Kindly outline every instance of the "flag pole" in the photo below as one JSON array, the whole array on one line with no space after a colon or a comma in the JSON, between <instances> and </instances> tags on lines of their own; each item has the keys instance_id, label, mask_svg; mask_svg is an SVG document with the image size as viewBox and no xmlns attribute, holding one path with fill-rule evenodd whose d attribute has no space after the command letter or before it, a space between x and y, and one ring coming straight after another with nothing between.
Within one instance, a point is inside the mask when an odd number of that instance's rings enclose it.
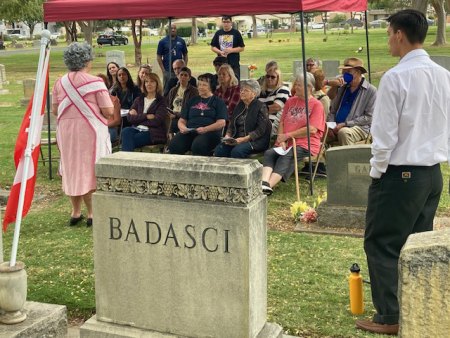
<instances>
[{"instance_id":1,"label":"flag pole","mask_svg":"<svg viewBox=\"0 0 450 338\"><path fill-rule=\"evenodd\" d=\"M32 110L30 124L28 134L27 144L24 155L24 162L22 174L20 191L17 210L15 227L10 260L10 267L16 266L16 261L21 222L22 220L22 213L28 177L28 172L31 161L32 152L35 146L33 143L35 138L37 117L41 112L43 101L43 92L45 88L45 83L47 74L43 72L44 68L44 60L47 65L48 63L48 56L46 56L46 51L51 35L48 30L44 30L41 35L40 53L34 93L32 106Z\"/></svg>"}]
</instances>

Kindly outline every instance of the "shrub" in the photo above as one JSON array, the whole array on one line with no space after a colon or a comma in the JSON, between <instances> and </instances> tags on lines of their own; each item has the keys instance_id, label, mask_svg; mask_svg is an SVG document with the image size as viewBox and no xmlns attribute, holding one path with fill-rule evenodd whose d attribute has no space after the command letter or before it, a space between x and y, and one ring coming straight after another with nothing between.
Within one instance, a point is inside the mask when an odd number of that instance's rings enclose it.
<instances>
[{"instance_id":1,"label":"shrub","mask_svg":"<svg viewBox=\"0 0 450 338\"><path fill-rule=\"evenodd\" d=\"M192 29L189 25L189 27L177 27L177 35L183 37L190 37L191 35Z\"/></svg>"}]
</instances>

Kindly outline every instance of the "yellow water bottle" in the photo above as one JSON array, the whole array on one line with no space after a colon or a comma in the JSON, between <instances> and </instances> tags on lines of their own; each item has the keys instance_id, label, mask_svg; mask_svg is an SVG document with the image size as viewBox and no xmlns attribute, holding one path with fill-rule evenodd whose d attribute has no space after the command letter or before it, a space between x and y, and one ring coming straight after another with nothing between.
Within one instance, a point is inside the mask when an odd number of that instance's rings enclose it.
<instances>
[{"instance_id":1,"label":"yellow water bottle","mask_svg":"<svg viewBox=\"0 0 450 338\"><path fill-rule=\"evenodd\" d=\"M350 269L349 283L350 305L351 313L355 315L359 315L364 312L363 295L363 280L360 274L360 269L357 263L354 263Z\"/></svg>"}]
</instances>

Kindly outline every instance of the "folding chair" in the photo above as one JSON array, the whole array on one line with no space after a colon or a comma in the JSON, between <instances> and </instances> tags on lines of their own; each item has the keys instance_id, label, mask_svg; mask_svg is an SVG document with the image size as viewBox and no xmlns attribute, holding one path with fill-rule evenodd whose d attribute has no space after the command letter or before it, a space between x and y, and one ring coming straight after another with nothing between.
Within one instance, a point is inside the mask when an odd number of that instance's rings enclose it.
<instances>
[{"instance_id":1,"label":"folding chair","mask_svg":"<svg viewBox=\"0 0 450 338\"><path fill-rule=\"evenodd\" d=\"M167 141L164 143L147 145L140 148L135 149L141 152L151 152L155 149L158 149L160 153L164 153L167 146L169 142L171 137L170 132L171 121L172 121L169 115L170 114L166 114L165 121L164 120L166 133Z\"/></svg>"},{"instance_id":2,"label":"folding chair","mask_svg":"<svg viewBox=\"0 0 450 338\"><path fill-rule=\"evenodd\" d=\"M328 126L327 124L323 135L321 139L321 142L318 154L314 156L311 156L311 159L312 163L316 163L315 167L314 168L313 174L311 178L313 183L317 173L318 167L318 165L321 160L325 160L326 144L326 137L328 133ZM309 162L309 157L304 157L301 162Z\"/></svg>"}]
</instances>

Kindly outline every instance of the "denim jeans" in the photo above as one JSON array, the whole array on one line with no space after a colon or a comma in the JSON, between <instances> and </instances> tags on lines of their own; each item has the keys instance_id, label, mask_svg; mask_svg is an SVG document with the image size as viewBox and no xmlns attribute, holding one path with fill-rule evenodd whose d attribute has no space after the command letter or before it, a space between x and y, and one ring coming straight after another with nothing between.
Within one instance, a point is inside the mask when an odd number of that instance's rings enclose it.
<instances>
[{"instance_id":1,"label":"denim jeans","mask_svg":"<svg viewBox=\"0 0 450 338\"><path fill-rule=\"evenodd\" d=\"M251 146L250 142L246 142L233 146L224 144L224 143L219 144L216 148L213 156L220 157L243 158L247 158L252 154L253 150L252 146Z\"/></svg>"},{"instance_id":2,"label":"denim jeans","mask_svg":"<svg viewBox=\"0 0 450 338\"><path fill-rule=\"evenodd\" d=\"M149 131L140 131L132 127L127 127L122 130L122 151L133 151L137 148L151 144L151 136Z\"/></svg>"}]
</instances>

